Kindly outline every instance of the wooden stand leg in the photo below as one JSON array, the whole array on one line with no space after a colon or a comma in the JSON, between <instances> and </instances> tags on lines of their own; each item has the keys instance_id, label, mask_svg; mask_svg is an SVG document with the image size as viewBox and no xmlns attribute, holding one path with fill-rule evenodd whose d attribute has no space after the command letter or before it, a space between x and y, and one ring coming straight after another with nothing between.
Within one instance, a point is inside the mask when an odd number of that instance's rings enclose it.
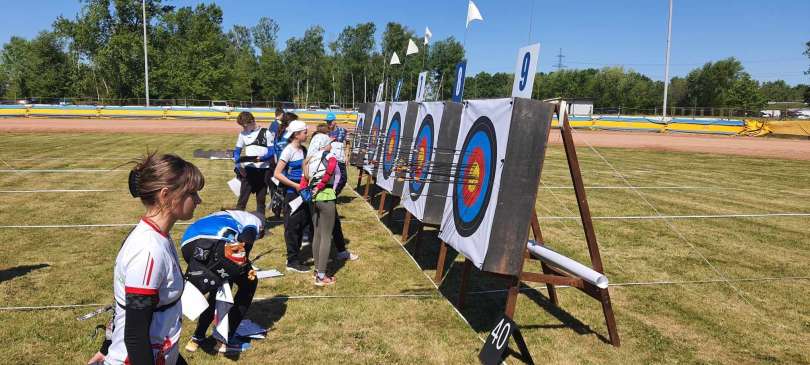
<instances>
[{"instance_id":1,"label":"wooden stand leg","mask_svg":"<svg viewBox=\"0 0 810 365\"><path fill-rule=\"evenodd\" d=\"M510 319L514 319L514 314L520 286L520 281L518 277L515 277L511 280L508 292L505 313Z\"/></svg>"},{"instance_id":2,"label":"wooden stand leg","mask_svg":"<svg viewBox=\"0 0 810 365\"><path fill-rule=\"evenodd\" d=\"M403 243L407 241L408 237L409 229L411 218L411 214L410 212L406 210L405 215L401 239Z\"/></svg>"},{"instance_id":3,"label":"wooden stand leg","mask_svg":"<svg viewBox=\"0 0 810 365\"><path fill-rule=\"evenodd\" d=\"M362 183L362 179L365 171L361 167L359 172L356 187L357 185L356 190L359 191Z\"/></svg>"},{"instance_id":4,"label":"wooden stand leg","mask_svg":"<svg viewBox=\"0 0 810 365\"><path fill-rule=\"evenodd\" d=\"M387 194L386 190L385 192L384 190L381 195L378 211L378 215L381 216L384 214L385 202Z\"/></svg>"},{"instance_id":5,"label":"wooden stand leg","mask_svg":"<svg viewBox=\"0 0 810 365\"><path fill-rule=\"evenodd\" d=\"M464 308L466 296L466 292L468 281L472 266L472 262L468 259L465 259L461 280L458 297L458 308Z\"/></svg>"},{"instance_id":6,"label":"wooden stand leg","mask_svg":"<svg viewBox=\"0 0 810 365\"><path fill-rule=\"evenodd\" d=\"M371 174L366 174L366 183L364 192L363 197L364 200L368 200L369 198L368 196L369 194L371 182Z\"/></svg>"},{"instance_id":7,"label":"wooden stand leg","mask_svg":"<svg viewBox=\"0 0 810 365\"><path fill-rule=\"evenodd\" d=\"M422 231L422 227L421 224L414 234L409 240L413 239L414 255L418 257L421 253L421 241L419 240L419 236Z\"/></svg>"},{"instance_id":8,"label":"wooden stand leg","mask_svg":"<svg viewBox=\"0 0 810 365\"><path fill-rule=\"evenodd\" d=\"M441 283L444 272L444 267L446 258L447 250L447 245L442 241L440 241L440 248L436 267L436 271L434 281L438 285Z\"/></svg>"},{"instance_id":9,"label":"wooden stand leg","mask_svg":"<svg viewBox=\"0 0 810 365\"><path fill-rule=\"evenodd\" d=\"M616 347L620 347L620 340L610 299L609 292L607 289L600 289L600 300L605 318L609 334L609 338L612 345Z\"/></svg>"}]
</instances>

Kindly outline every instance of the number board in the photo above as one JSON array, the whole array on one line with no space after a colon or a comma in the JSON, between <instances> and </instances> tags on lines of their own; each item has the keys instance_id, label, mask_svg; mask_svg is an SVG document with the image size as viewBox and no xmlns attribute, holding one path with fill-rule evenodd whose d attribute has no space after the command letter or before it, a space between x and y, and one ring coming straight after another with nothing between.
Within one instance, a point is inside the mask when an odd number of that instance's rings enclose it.
<instances>
[{"instance_id":1,"label":"number board","mask_svg":"<svg viewBox=\"0 0 810 365\"><path fill-rule=\"evenodd\" d=\"M488 336L479 354L479 359L483 365L496 365L501 364L504 358L508 355L507 351L512 352L509 348L509 338L513 336L520 351L521 359L526 363L533 364L533 360L529 352L522 335L518 327L514 321L505 315L503 315Z\"/></svg>"},{"instance_id":2,"label":"number board","mask_svg":"<svg viewBox=\"0 0 810 365\"><path fill-rule=\"evenodd\" d=\"M522 48L518 52L518 56L516 61L515 76L513 84L512 97L516 97L531 98L536 70L538 65L539 57L540 44L536 43Z\"/></svg>"},{"instance_id":3,"label":"number board","mask_svg":"<svg viewBox=\"0 0 810 365\"><path fill-rule=\"evenodd\" d=\"M420 102L424 101L425 95L425 89L427 76L428 72L427 71L419 72L417 90L415 100L416 102Z\"/></svg>"},{"instance_id":4,"label":"number board","mask_svg":"<svg viewBox=\"0 0 810 365\"><path fill-rule=\"evenodd\" d=\"M395 89L395 91L393 99L395 102L400 100L400 94L403 81L401 78L399 81L398 79Z\"/></svg>"},{"instance_id":5,"label":"number board","mask_svg":"<svg viewBox=\"0 0 810 365\"><path fill-rule=\"evenodd\" d=\"M466 69L467 64L467 60L463 60L457 64L455 70L455 76L456 76L452 94L452 101L457 102L461 102L463 98Z\"/></svg>"}]
</instances>

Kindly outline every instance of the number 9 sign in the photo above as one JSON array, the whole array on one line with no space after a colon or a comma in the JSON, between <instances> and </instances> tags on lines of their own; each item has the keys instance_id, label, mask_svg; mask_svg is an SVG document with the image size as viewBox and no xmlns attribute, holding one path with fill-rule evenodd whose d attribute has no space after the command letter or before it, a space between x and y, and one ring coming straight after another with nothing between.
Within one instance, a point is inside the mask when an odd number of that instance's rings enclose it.
<instances>
[{"instance_id":1,"label":"number 9 sign","mask_svg":"<svg viewBox=\"0 0 810 365\"><path fill-rule=\"evenodd\" d=\"M513 84L512 97L516 97L531 98L533 89L533 83L537 68L539 57L540 44L536 43L522 48L519 50L516 63L514 84Z\"/></svg>"}]
</instances>

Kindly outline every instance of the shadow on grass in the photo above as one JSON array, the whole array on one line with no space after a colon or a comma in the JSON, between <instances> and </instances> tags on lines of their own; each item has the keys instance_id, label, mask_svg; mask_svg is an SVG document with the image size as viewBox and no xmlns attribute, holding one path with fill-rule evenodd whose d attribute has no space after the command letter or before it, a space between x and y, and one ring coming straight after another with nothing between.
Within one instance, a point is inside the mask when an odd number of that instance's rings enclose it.
<instances>
[{"instance_id":1,"label":"shadow on grass","mask_svg":"<svg viewBox=\"0 0 810 365\"><path fill-rule=\"evenodd\" d=\"M439 288L442 294L453 303L476 331L482 332L491 330L495 323L505 311L508 285L507 281L501 278L490 275L473 268L468 279L467 294L464 308L458 308L461 279L464 266L462 262L453 262ZM605 343L610 343L608 338L597 332L563 309L553 304L548 297L522 282L520 286L520 294L528 299L558 320L557 324L517 324L524 329L553 329L568 328L580 335L593 335ZM516 308L516 313L521 310L520 304ZM585 295L578 293L574 295Z\"/></svg>"},{"instance_id":2,"label":"shadow on grass","mask_svg":"<svg viewBox=\"0 0 810 365\"><path fill-rule=\"evenodd\" d=\"M338 204L345 204L350 203L357 198L354 196L341 195L337 197L336 202Z\"/></svg>"},{"instance_id":3,"label":"shadow on grass","mask_svg":"<svg viewBox=\"0 0 810 365\"><path fill-rule=\"evenodd\" d=\"M23 265L6 269L0 270L0 283L6 281L11 280L17 277L24 276L32 271L51 266L48 264L40 263L42 264L27 265Z\"/></svg>"}]
</instances>

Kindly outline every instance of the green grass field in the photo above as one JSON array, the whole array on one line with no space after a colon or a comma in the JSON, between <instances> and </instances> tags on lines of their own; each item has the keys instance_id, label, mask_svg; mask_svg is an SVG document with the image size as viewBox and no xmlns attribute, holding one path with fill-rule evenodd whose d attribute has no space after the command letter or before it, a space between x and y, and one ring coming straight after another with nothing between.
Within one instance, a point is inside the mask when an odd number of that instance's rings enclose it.
<instances>
[{"instance_id":1,"label":"green grass field","mask_svg":"<svg viewBox=\"0 0 810 365\"><path fill-rule=\"evenodd\" d=\"M612 284L611 293L622 345L615 349L605 342L607 334L599 304L575 289L559 289L560 309L549 304L544 288L525 288L519 298L515 318L537 363L810 363L807 345L810 341L810 216L652 219L600 219L606 217L657 215L645 199L663 215L712 215L810 212L810 162L607 148L597 150L616 168L615 172L593 151L580 145L580 159L605 267ZM362 258L339 268L337 286L320 290L312 285L310 275L293 274L261 282L249 318L271 328L269 335L237 360L242 363L475 363L481 342L505 307L505 283L474 270L463 321L454 309L463 258L457 256L438 292L432 283L438 248L435 231L428 229L404 245L421 267L417 267L390 232L399 235L401 210L396 210L384 226L367 203L347 188L339 206L350 248ZM127 161L150 149L176 153L193 161L203 170L207 181L195 218L236 203L225 182L233 176L230 162L193 159L193 149L226 149L234 142L232 135L69 134L3 134L0 149L0 225L59 225L136 223L143 207L126 192ZM112 265L128 227L66 228L5 228L0 228L0 302L2 307L111 303ZM81 323L74 318L96 308L0 311L0 343L5 349L2 364L82 363L96 351L102 337L91 338L93 328L107 320L108 314ZM549 147L536 206L545 239L554 248L582 261L588 261L584 237L577 220L553 218L578 215L561 146ZM259 267L284 269L283 227L274 225L268 237L258 242L254 251ZM183 354L192 364L232 363L232 359L200 352ZM102 189L106 192L34 193L8 192L41 189ZM10 170L67 169L61 172L14 172ZM193 323L185 320L183 344L193 329ZM185 226L178 225L171 234L178 241ZM626 189L622 176L639 190ZM348 181L356 181L356 168Z\"/></svg>"}]
</instances>

